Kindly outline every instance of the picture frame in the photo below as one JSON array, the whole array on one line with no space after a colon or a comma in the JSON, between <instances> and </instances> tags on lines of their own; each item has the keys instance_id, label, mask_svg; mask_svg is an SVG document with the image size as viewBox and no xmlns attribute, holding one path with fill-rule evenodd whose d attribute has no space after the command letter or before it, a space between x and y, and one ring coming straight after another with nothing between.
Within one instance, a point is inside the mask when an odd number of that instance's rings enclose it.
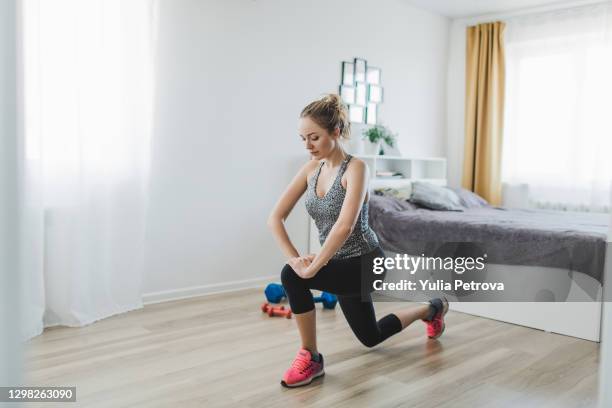
<instances>
[{"instance_id":1,"label":"picture frame","mask_svg":"<svg viewBox=\"0 0 612 408\"><path fill-rule=\"evenodd\" d=\"M369 86L368 84L368 102L374 103L379 104L377 103L382 103L383 99L383 89L382 87L378 85L374 85L370 84Z\"/></svg>"},{"instance_id":2,"label":"picture frame","mask_svg":"<svg viewBox=\"0 0 612 408\"><path fill-rule=\"evenodd\" d=\"M357 82L365 82L366 78L367 62L365 59L358 58L354 58L354 81Z\"/></svg>"},{"instance_id":3,"label":"picture frame","mask_svg":"<svg viewBox=\"0 0 612 408\"><path fill-rule=\"evenodd\" d=\"M381 69L377 67L369 66L367 66L366 75L366 81L368 84L379 85L381 84Z\"/></svg>"},{"instance_id":4,"label":"picture frame","mask_svg":"<svg viewBox=\"0 0 612 408\"><path fill-rule=\"evenodd\" d=\"M339 88L339 93L343 102L346 104L355 104L355 86L341 85Z\"/></svg>"},{"instance_id":5,"label":"picture frame","mask_svg":"<svg viewBox=\"0 0 612 408\"><path fill-rule=\"evenodd\" d=\"M365 110L363 106L355 105L349 105L349 118L350 122L355 123L364 123L364 116Z\"/></svg>"},{"instance_id":6,"label":"picture frame","mask_svg":"<svg viewBox=\"0 0 612 408\"><path fill-rule=\"evenodd\" d=\"M356 83L355 86L355 104L360 106L365 107L367 102L367 90L366 83L362 82L364 83Z\"/></svg>"},{"instance_id":7,"label":"picture frame","mask_svg":"<svg viewBox=\"0 0 612 408\"><path fill-rule=\"evenodd\" d=\"M366 110L366 124L371 125L375 125L377 124L377 120L378 114L377 115L378 105L375 103L368 103Z\"/></svg>"},{"instance_id":8,"label":"picture frame","mask_svg":"<svg viewBox=\"0 0 612 408\"><path fill-rule=\"evenodd\" d=\"M342 85L346 85L351 86L354 84L354 66L355 66L353 62L343 61L342 64Z\"/></svg>"}]
</instances>

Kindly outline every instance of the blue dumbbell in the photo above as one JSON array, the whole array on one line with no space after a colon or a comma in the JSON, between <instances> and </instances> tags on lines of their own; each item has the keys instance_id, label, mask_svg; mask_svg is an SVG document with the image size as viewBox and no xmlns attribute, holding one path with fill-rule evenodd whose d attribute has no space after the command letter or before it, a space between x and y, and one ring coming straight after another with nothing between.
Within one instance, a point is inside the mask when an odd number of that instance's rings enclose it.
<instances>
[{"instance_id":1,"label":"blue dumbbell","mask_svg":"<svg viewBox=\"0 0 612 408\"><path fill-rule=\"evenodd\" d=\"M318 302L322 303L324 308L327 309L334 309L336 305L337 301L337 299L335 295L326 292L322 292L320 296L312 298L316 304Z\"/></svg>"},{"instance_id":2,"label":"blue dumbbell","mask_svg":"<svg viewBox=\"0 0 612 408\"><path fill-rule=\"evenodd\" d=\"M264 292L267 300L271 303L279 303L282 299L286 297L285 291L282 285L277 283L269 283L266 288Z\"/></svg>"},{"instance_id":3,"label":"blue dumbbell","mask_svg":"<svg viewBox=\"0 0 612 408\"><path fill-rule=\"evenodd\" d=\"M282 285L277 283L272 283L267 285L264 292L267 300L271 303L279 303L282 299L286 297L285 291ZM322 303L325 309L334 309L337 303L337 299L335 295L326 292L322 292L320 296L312 298L315 303Z\"/></svg>"}]
</instances>

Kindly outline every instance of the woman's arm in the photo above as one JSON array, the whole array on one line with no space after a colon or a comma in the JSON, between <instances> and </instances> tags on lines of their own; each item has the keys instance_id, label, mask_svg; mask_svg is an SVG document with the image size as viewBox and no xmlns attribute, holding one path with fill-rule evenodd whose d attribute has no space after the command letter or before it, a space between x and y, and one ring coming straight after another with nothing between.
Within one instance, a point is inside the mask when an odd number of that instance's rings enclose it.
<instances>
[{"instance_id":1,"label":"woman's arm","mask_svg":"<svg viewBox=\"0 0 612 408\"><path fill-rule=\"evenodd\" d=\"M316 164L313 160L303 166L287 187L274 207L268 219L267 224L281 249L284 254L289 258L300 257L299 253L291 241L284 226L284 222L297 202L306 190L307 186L307 175Z\"/></svg>"},{"instance_id":2,"label":"woman's arm","mask_svg":"<svg viewBox=\"0 0 612 408\"><path fill-rule=\"evenodd\" d=\"M329 233L319 253L305 271L303 277L313 277L335 254L342 246L352 232L354 228L365 198L367 191L368 173L369 175L368 167L362 160L356 160L346 171L347 179L346 195L338 218Z\"/></svg>"}]
</instances>

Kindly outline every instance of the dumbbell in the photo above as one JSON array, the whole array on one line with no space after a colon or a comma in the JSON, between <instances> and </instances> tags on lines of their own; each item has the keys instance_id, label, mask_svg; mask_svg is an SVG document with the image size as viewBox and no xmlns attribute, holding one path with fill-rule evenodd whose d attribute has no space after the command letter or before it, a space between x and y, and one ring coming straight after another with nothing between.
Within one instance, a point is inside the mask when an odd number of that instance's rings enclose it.
<instances>
[{"instance_id":1,"label":"dumbbell","mask_svg":"<svg viewBox=\"0 0 612 408\"><path fill-rule=\"evenodd\" d=\"M268 313L270 309L276 308L279 310L284 310L284 306L276 307L266 302L262 304L261 308L262 312L267 313Z\"/></svg>"},{"instance_id":2,"label":"dumbbell","mask_svg":"<svg viewBox=\"0 0 612 408\"><path fill-rule=\"evenodd\" d=\"M313 301L316 303L322 303L324 308L327 309L334 309L336 305L337 301L337 299L335 295L326 292L322 292L320 296L317 297L313 297Z\"/></svg>"},{"instance_id":3,"label":"dumbbell","mask_svg":"<svg viewBox=\"0 0 612 408\"><path fill-rule=\"evenodd\" d=\"M283 316L287 318L287 319L291 319L292 313L290 309L285 309L285 307L284 306L276 307L271 306L270 304L266 302L266 303L262 304L261 308L262 312L267 313L270 317L275 316Z\"/></svg>"},{"instance_id":4,"label":"dumbbell","mask_svg":"<svg viewBox=\"0 0 612 408\"><path fill-rule=\"evenodd\" d=\"M286 293L282 285L277 283L272 283L267 285L265 289L265 295L268 302L273 303L279 303L282 299L286 297ZM313 299L315 303L322 303L325 309L334 309L337 303L337 299L335 295L326 292L322 292L321 296L315 297Z\"/></svg>"},{"instance_id":5,"label":"dumbbell","mask_svg":"<svg viewBox=\"0 0 612 408\"><path fill-rule=\"evenodd\" d=\"M282 285L277 283L269 283L266 288L264 292L267 300L271 303L279 303L282 299L286 297L285 291Z\"/></svg>"}]
</instances>

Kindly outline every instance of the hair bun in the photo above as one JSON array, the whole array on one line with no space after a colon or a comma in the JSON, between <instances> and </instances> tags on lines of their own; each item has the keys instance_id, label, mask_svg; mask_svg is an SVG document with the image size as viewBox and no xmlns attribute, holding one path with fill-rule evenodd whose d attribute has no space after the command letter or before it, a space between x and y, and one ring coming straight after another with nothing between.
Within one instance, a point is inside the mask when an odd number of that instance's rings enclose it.
<instances>
[{"instance_id":1,"label":"hair bun","mask_svg":"<svg viewBox=\"0 0 612 408\"><path fill-rule=\"evenodd\" d=\"M330 104L336 107L342 105L342 102L340 96L336 94L328 94L323 97L322 101L326 103Z\"/></svg>"}]
</instances>

